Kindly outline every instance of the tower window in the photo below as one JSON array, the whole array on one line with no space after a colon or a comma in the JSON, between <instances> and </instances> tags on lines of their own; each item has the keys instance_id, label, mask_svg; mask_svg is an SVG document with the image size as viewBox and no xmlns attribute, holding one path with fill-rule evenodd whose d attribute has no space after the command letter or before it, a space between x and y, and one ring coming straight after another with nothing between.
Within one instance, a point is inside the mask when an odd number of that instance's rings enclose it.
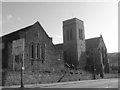
<instances>
[{"instance_id":1,"label":"tower window","mask_svg":"<svg viewBox=\"0 0 120 90\"><path fill-rule=\"evenodd\" d=\"M83 34L82 29L79 29L79 39L82 40L83 40Z\"/></svg>"}]
</instances>

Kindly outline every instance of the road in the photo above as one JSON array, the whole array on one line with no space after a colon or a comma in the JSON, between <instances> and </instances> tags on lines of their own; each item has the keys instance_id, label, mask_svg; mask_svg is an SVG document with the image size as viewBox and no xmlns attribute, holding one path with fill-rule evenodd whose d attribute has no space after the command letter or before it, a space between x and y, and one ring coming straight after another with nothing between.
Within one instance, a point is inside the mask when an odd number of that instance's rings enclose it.
<instances>
[{"instance_id":1,"label":"road","mask_svg":"<svg viewBox=\"0 0 120 90\"><path fill-rule=\"evenodd\" d=\"M42 86L40 87L47 88L118 88L118 79L101 79L99 80L95 80L81 81L69 82L65 83L67 82L58 84L53 84L46 86L48 85L44 86Z\"/></svg>"},{"instance_id":2,"label":"road","mask_svg":"<svg viewBox=\"0 0 120 90\"><path fill-rule=\"evenodd\" d=\"M81 81L67 82L58 83L46 84L39 84L29 85L25 85L25 88L29 88L29 90L33 90L35 88L118 88L118 78L113 78L115 79L104 79L90 80ZM11 87L5 87L8 88L17 88L21 86L13 86Z\"/></svg>"}]
</instances>

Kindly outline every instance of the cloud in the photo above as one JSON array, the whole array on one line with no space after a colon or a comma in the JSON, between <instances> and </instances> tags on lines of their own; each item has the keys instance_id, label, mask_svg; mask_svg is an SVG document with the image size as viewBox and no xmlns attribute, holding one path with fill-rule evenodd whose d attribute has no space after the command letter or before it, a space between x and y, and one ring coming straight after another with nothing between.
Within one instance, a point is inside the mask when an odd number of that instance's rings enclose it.
<instances>
[{"instance_id":1,"label":"cloud","mask_svg":"<svg viewBox=\"0 0 120 90\"><path fill-rule=\"evenodd\" d=\"M17 21L22 21L22 19L23 18L19 17L18 16Z\"/></svg>"},{"instance_id":2,"label":"cloud","mask_svg":"<svg viewBox=\"0 0 120 90\"><path fill-rule=\"evenodd\" d=\"M14 17L10 14L8 15L7 15L6 19L7 17L7 21L8 20L12 19Z\"/></svg>"}]
</instances>

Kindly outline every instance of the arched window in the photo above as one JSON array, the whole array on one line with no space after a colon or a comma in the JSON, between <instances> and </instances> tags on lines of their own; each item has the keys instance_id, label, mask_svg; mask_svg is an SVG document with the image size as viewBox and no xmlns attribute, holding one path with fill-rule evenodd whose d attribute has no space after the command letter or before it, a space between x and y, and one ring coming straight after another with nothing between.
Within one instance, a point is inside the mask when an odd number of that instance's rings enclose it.
<instances>
[{"instance_id":1,"label":"arched window","mask_svg":"<svg viewBox=\"0 0 120 90\"><path fill-rule=\"evenodd\" d=\"M43 63L45 59L45 43L42 43L41 48L41 57Z\"/></svg>"},{"instance_id":2,"label":"arched window","mask_svg":"<svg viewBox=\"0 0 120 90\"><path fill-rule=\"evenodd\" d=\"M36 49L36 58L39 59L40 59L40 44L37 44Z\"/></svg>"},{"instance_id":3,"label":"arched window","mask_svg":"<svg viewBox=\"0 0 120 90\"><path fill-rule=\"evenodd\" d=\"M82 29L79 29L79 39L82 40L83 40L83 33Z\"/></svg>"},{"instance_id":4,"label":"arched window","mask_svg":"<svg viewBox=\"0 0 120 90\"><path fill-rule=\"evenodd\" d=\"M31 58L34 59L35 57L35 47L33 43L31 46Z\"/></svg>"}]
</instances>

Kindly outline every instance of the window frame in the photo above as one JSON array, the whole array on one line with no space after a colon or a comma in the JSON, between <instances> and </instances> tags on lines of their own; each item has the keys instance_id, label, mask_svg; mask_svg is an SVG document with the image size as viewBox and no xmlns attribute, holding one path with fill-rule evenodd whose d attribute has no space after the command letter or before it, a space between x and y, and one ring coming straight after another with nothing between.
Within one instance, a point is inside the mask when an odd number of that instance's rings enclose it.
<instances>
[{"instance_id":1,"label":"window frame","mask_svg":"<svg viewBox=\"0 0 120 90\"><path fill-rule=\"evenodd\" d=\"M79 39L82 40L83 40L83 30L79 28Z\"/></svg>"}]
</instances>

